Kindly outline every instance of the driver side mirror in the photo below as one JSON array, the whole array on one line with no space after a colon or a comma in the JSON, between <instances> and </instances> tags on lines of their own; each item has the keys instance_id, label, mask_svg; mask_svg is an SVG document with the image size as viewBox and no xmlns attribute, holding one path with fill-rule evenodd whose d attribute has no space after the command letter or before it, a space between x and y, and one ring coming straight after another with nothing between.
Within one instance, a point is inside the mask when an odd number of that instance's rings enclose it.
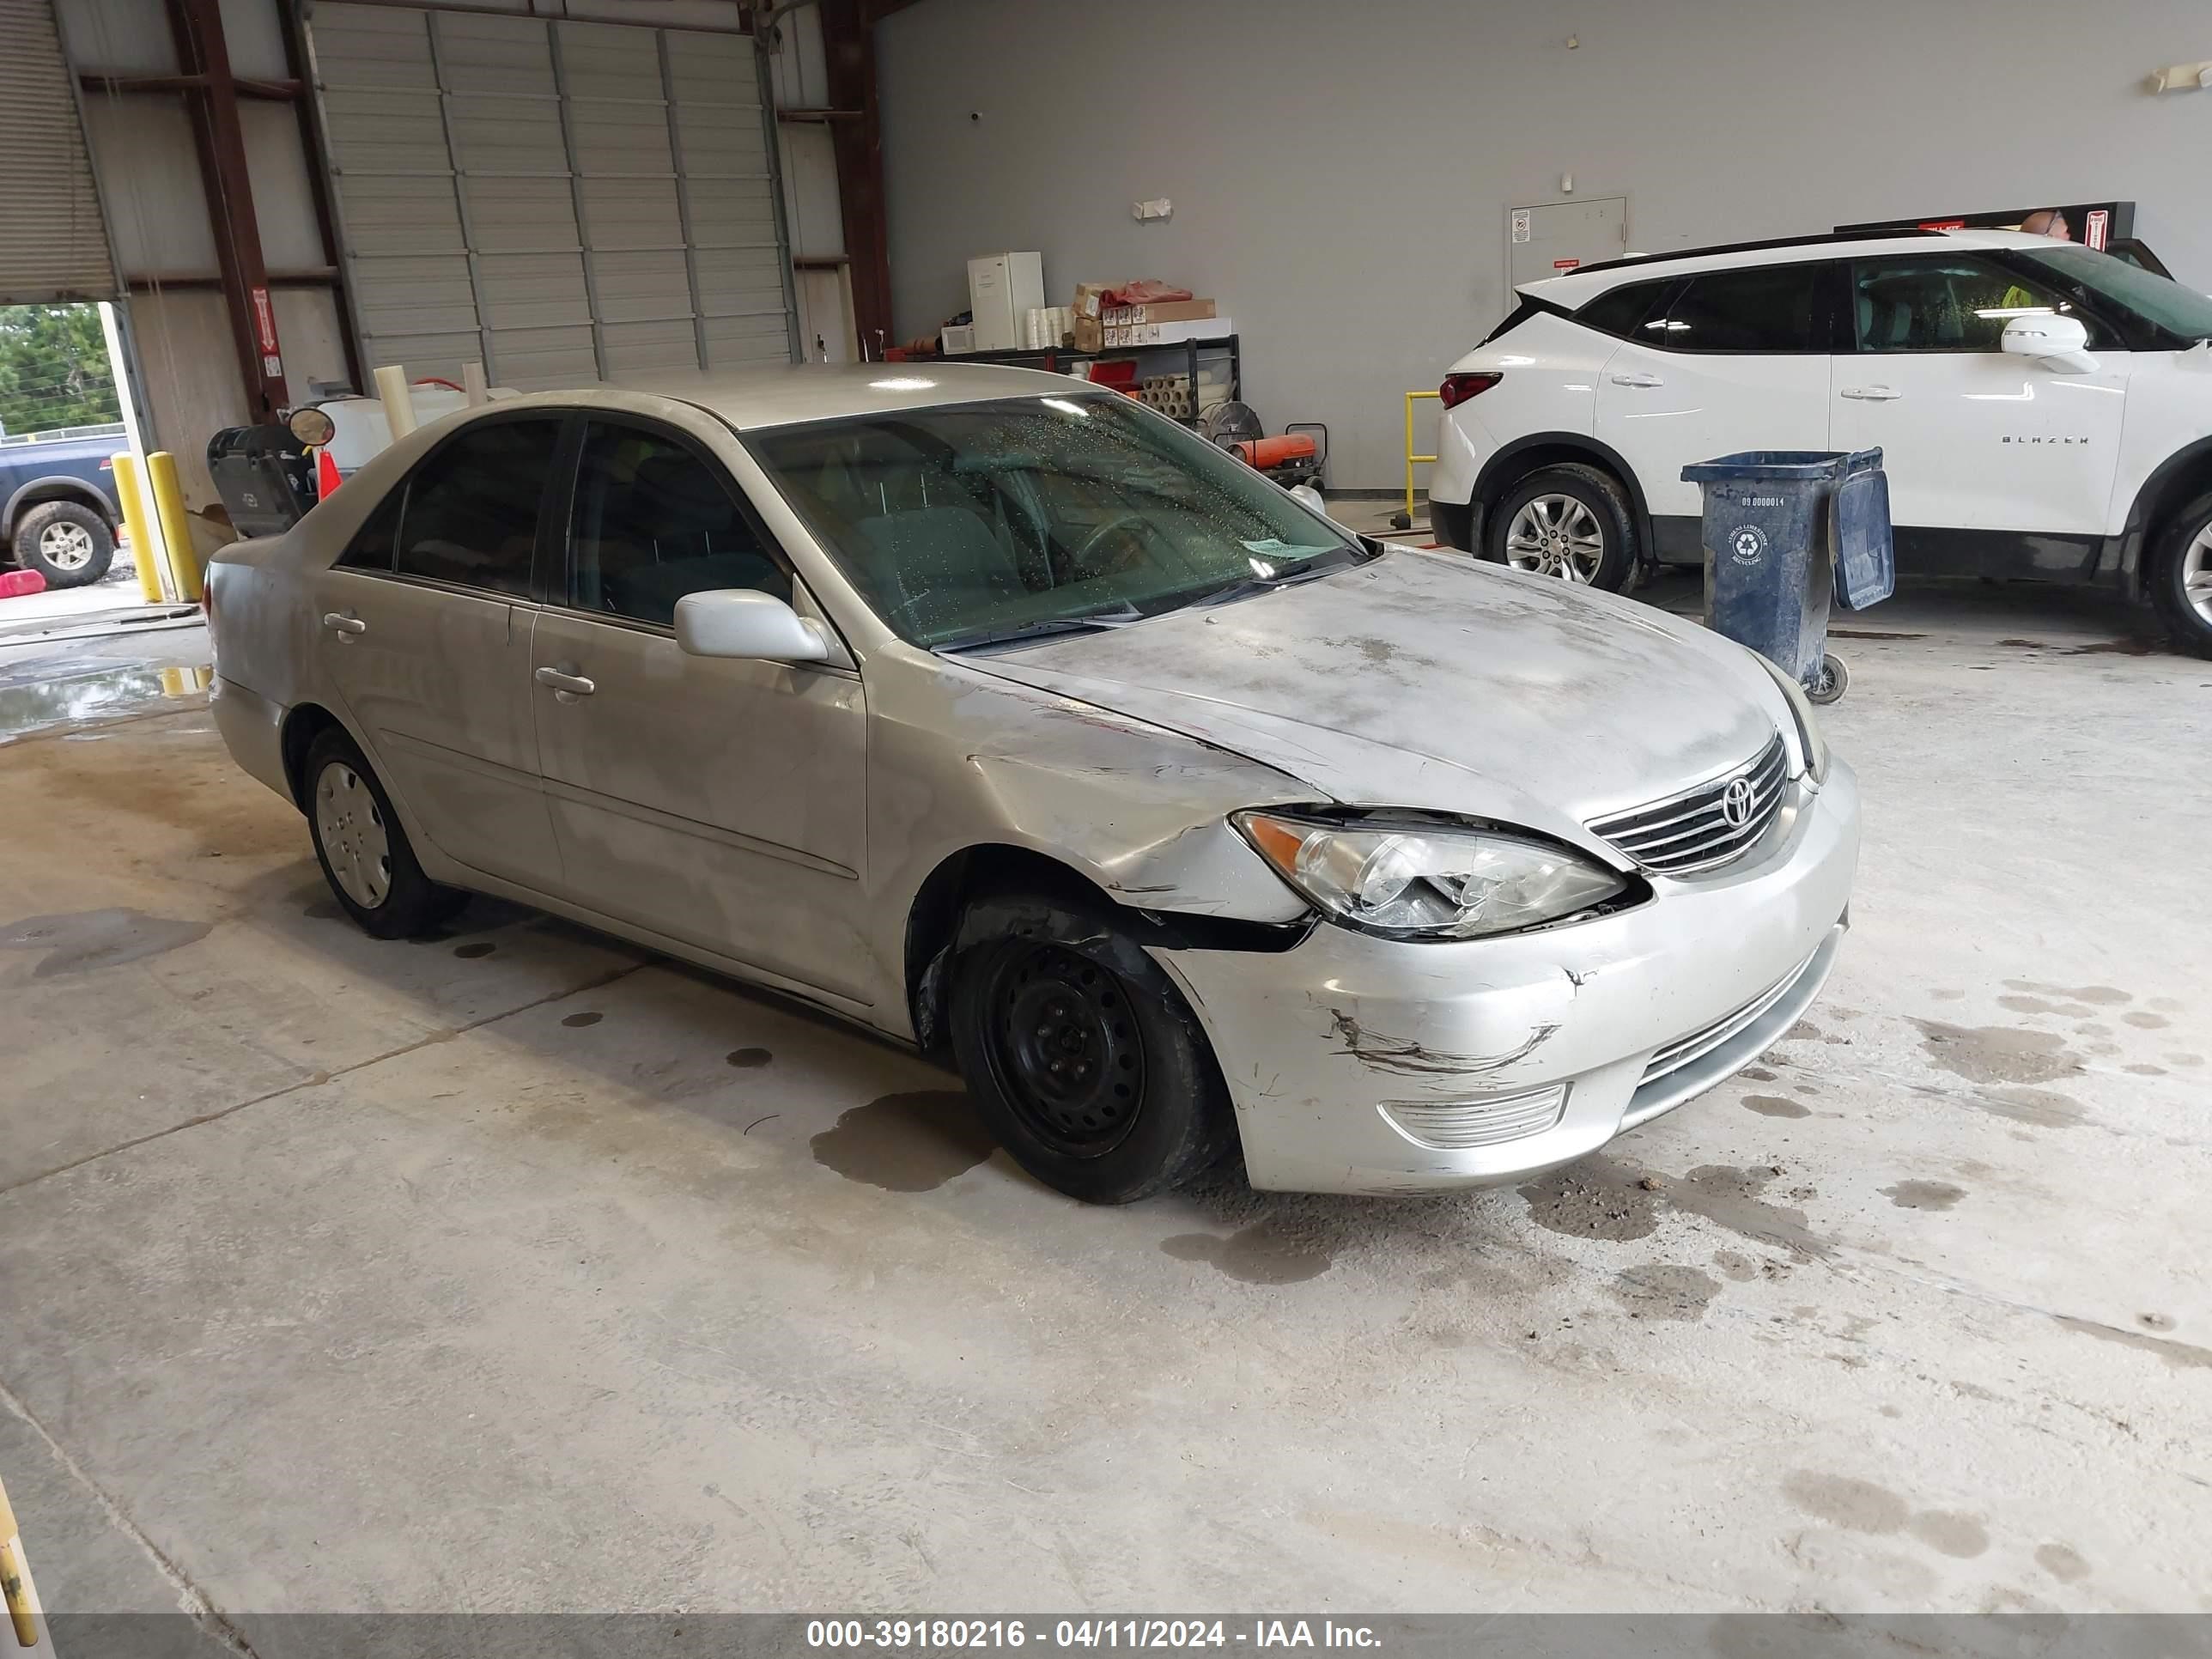
<instances>
[{"instance_id":1,"label":"driver side mirror","mask_svg":"<svg viewBox=\"0 0 2212 1659\"><path fill-rule=\"evenodd\" d=\"M690 655L710 658L743 659L793 663L821 662L830 658L828 644L816 624L800 617L787 602L770 594L750 589L721 589L688 593L678 599L674 611L674 629L678 647Z\"/></svg>"},{"instance_id":2,"label":"driver side mirror","mask_svg":"<svg viewBox=\"0 0 2212 1659\"><path fill-rule=\"evenodd\" d=\"M2057 373L2082 374L2095 372L2099 362L2087 350L2088 337L2086 326L2078 318L2060 314L2038 314L2014 317L2007 321L2000 341L2004 353L2028 356Z\"/></svg>"}]
</instances>

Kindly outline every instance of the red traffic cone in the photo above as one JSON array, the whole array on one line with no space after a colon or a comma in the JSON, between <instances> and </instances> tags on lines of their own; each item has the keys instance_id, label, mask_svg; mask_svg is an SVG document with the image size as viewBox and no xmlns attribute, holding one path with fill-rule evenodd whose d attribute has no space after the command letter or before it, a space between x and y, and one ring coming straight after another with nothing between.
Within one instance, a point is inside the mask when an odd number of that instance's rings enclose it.
<instances>
[{"instance_id":1,"label":"red traffic cone","mask_svg":"<svg viewBox=\"0 0 2212 1659\"><path fill-rule=\"evenodd\" d=\"M317 500L326 499L340 487L342 480L335 459L329 448L325 446L317 452Z\"/></svg>"}]
</instances>

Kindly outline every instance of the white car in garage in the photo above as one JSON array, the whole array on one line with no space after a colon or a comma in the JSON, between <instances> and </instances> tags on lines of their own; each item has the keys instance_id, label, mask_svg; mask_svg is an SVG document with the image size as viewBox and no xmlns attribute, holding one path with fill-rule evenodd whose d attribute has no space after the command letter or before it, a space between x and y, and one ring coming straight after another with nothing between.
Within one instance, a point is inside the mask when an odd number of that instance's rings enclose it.
<instances>
[{"instance_id":1,"label":"white car in garage","mask_svg":"<svg viewBox=\"0 0 2212 1659\"><path fill-rule=\"evenodd\" d=\"M1901 574L2002 576L2118 586L2153 603L2179 646L2212 656L2212 298L2103 252L2022 233L1966 230L1800 239L1609 262L1524 286L1516 311L1447 374L1430 507L1437 540L1524 568L1619 590L1638 563L1698 562L1700 492L1680 477L1684 465L1738 451L1883 449Z\"/></svg>"},{"instance_id":2,"label":"white car in garage","mask_svg":"<svg viewBox=\"0 0 2212 1659\"><path fill-rule=\"evenodd\" d=\"M926 374L799 368L736 380L533 394L447 418L396 442L283 536L226 548L209 568L216 721L239 763L301 811L339 905L380 938L432 928L472 890L522 901L804 999L901 1041L956 1055L986 1125L1040 1179L1084 1199L1124 1201L1186 1179L1235 1144L1255 1186L1377 1193L1507 1181L1578 1157L1713 1085L1778 1039L1818 993L1844 933L1858 836L1851 770L1827 755L1802 692L1750 651L1625 600L1352 536L1234 459L1126 397L1013 368L933 366Z\"/></svg>"}]
</instances>

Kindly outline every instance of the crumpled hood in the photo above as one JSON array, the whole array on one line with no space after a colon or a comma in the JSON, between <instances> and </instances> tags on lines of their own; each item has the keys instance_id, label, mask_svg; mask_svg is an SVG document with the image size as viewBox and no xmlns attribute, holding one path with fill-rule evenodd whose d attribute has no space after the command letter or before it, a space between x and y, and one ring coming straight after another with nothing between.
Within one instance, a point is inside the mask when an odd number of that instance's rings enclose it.
<instances>
[{"instance_id":1,"label":"crumpled hood","mask_svg":"<svg viewBox=\"0 0 2212 1659\"><path fill-rule=\"evenodd\" d=\"M1365 567L1205 610L1186 610L1119 629L963 659L972 668L1147 720L1272 766L1340 804L1437 810L1517 823L1589 844L1584 821L1661 798L1753 757L1792 720L1785 700L1753 655L1692 624L1618 597L1454 556L1396 550Z\"/></svg>"}]
</instances>

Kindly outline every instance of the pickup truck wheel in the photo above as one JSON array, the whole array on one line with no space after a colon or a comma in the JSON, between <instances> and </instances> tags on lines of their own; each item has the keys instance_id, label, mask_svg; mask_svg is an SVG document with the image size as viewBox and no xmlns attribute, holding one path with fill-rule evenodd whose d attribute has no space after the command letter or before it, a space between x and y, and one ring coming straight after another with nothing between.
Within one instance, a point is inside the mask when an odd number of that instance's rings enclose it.
<instances>
[{"instance_id":1,"label":"pickup truck wheel","mask_svg":"<svg viewBox=\"0 0 2212 1659\"><path fill-rule=\"evenodd\" d=\"M2168 523L2150 574L2150 596L2177 648L2212 659L2212 494L2191 501Z\"/></svg>"},{"instance_id":2,"label":"pickup truck wheel","mask_svg":"<svg viewBox=\"0 0 2212 1659\"><path fill-rule=\"evenodd\" d=\"M76 501L56 501L40 504L27 510L19 520L13 539L13 551L21 568L40 573L49 587L61 588L88 585L102 579L112 563L115 545L113 537L100 514Z\"/></svg>"},{"instance_id":3,"label":"pickup truck wheel","mask_svg":"<svg viewBox=\"0 0 2212 1659\"><path fill-rule=\"evenodd\" d=\"M1171 980L1115 919L1054 896L1021 894L985 898L970 906L956 936L951 1030L955 1054L982 1123L1028 1173L1061 1193L1093 1204L1126 1203L1177 1187L1218 1160L1235 1140L1234 1115L1208 1040Z\"/></svg>"}]
</instances>

